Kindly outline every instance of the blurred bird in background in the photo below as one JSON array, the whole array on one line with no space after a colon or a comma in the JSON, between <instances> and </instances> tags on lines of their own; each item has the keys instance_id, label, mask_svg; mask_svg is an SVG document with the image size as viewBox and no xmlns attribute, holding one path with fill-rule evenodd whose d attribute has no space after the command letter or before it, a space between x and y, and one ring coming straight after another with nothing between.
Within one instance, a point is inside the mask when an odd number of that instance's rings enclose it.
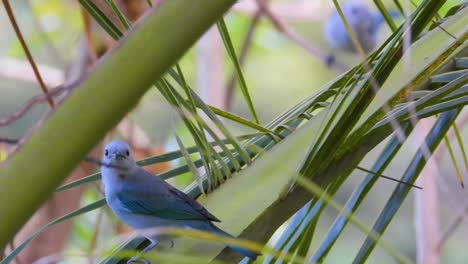
<instances>
[{"instance_id":1,"label":"blurred bird in background","mask_svg":"<svg viewBox=\"0 0 468 264\"><path fill-rule=\"evenodd\" d=\"M358 1L350 1L341 5L342 12L361 47L366 54L370 53L375 47L377 42L379 29L385 21L383 16L378 11L372 12L366 4ZM347 31L345 25L336 9L327 20L324 27L324 32L326 40L330 46L334 51L339 50L354 53L358 53L358 50ZM333 64L335 60L335 57L332 53L327 59L327 64L329 65ZM399 11L390 11L390 18L396 18L400 16Z\"/></svg>"}]
</instances>

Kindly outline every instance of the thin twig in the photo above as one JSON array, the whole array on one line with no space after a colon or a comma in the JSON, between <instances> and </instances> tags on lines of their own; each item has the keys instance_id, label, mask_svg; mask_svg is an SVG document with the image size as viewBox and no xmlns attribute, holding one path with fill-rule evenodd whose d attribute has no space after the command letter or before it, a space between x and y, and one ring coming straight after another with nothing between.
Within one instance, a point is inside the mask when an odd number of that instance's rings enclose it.
<instances>
[{"instance_id":1,"label":"thin twig","mask_svg":"<svg viewBox=\"0 0 468 264\"><path fill-rule=\"evenodd\" d=\"M68 89L68 87L63 86L54 89L49 93L48 93L41 95L36 96L32 98L24 104L21 108L10 115L0 120L0 126L5 126L20 118L36 104L41 102L48 101L55 96L57 96Z\"/></svg>"},{"instance_id":2,"label":"thin twig","mask_svg":"<svg viewBox=\"0 0 468 264\"><path fill-rule=\"evenodd\" d=\"M407 185L414 188L420 189L422 190L423 188L419 186L413 184L400 180L397 179L392 177L386 176L382 174L379 174L370 170L364 168L359 166L356 166L355 168L360 170L377 176L389 180L397 182L401 184Z\"/></svg>"},{"instance_id":3,"label":"thin twig","mask_svg":"<svg viewBox=\"0 0 468 264\"><path fill-rule=\"evenodd\" d=\"M261 16L261 11L257 10L253 16L242 45L238 60L240 65L243 65L252 42L255 30L259 23ZM228 112L231 108L233 100L234 90L237 78L237 73L233 72L229 81L226 87L226 91L224 101L225 108Z\"/></svg>"},{"instance_id":4,"label":"thin twig","mask_svg":"<svg viewBox=\"0 0 468 264\"><path fill-rule=\"evenodd\" d=\"M37 81L29 62L25 60L8 57L0 58L0 76L6 78L11 79L17 81L37 83ZM56 87L64 82L64 75L63 70L52 67L44 65L38 64L37 66L41 72L45 82L48 87Z\"/></svg>"},{"instance_id":5,"label":"thin twig","mask_svg":"<svg viewBox=\"0 0 468 264\"><path fill-rule=\"evenodd\" d=\"M40 74L32 56L22 35L19 27L17 23L14 15L12 9L8 0L3 0L3 3L11 24L12 24L13 27L17 37L20 42L23 49L32 67L37 80L42 89L44 94L48 94L48 89L45 84ZM53 108L55 107L54 100L53 102L52 98L48 98L47 100L50 107Z\"/></svg>"},{"instance_id":6,"label":"thin twig","mask_svg":"<svg viewBox=\"0 0 468 264\"><path fill-rule=\"evenodd\" d=\"M256 0L258 7L261 11L268 19L270 21L277 31L281 33L293 42L294 42L305 50L311 55L317 58L321 61L326 65L330 64L329 63L329 57L324 54L320 49L314 46L290 28L283 23L280 18L275 16L271 11L266 3L262 0ZM334 62L331 66L333 66L334 70L339 71L343 71L347 67Z\"/></svg>"}]
</instances>

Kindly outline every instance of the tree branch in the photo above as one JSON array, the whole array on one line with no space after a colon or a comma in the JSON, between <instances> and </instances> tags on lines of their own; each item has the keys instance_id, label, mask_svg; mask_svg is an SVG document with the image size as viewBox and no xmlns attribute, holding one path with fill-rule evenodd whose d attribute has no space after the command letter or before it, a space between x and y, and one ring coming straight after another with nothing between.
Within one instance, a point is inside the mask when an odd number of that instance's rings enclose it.
<instances>
[{"instance_id":1,"label":"tree branch","mask_svg":"<svg viewBox=\"0 0 468 264\"><path fill-rule=\"evenodd\" d=\"M25 53L32 67L37 80L39 83L44 94L48 94L48 89L43 80L40 73L39 72L34 60L24 39L17 23L11 7L8 0L2 0L6 11L10 21ZM54 108L54 102L51 97L47 99L47 100L51 108Z\"/></svg>"}]
</instances>

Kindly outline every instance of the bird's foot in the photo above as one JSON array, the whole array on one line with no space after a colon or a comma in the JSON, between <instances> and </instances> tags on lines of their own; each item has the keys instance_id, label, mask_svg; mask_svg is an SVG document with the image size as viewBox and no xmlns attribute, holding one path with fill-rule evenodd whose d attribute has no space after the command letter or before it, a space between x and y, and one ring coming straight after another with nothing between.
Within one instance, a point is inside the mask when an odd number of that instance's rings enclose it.
<instances>
[{"instance_id":1,"label":"bird's foot","mask_svg":"<svg viewBox=\"0 0 468 264\"><path fill-rule=\"evenodd\" d=\"M140 256L136 256L134 257L133 257L127 261L127 264L140 263L147 264L151 264L151 262L145 259L138 257Z\"/></svg>"}]
</instances>

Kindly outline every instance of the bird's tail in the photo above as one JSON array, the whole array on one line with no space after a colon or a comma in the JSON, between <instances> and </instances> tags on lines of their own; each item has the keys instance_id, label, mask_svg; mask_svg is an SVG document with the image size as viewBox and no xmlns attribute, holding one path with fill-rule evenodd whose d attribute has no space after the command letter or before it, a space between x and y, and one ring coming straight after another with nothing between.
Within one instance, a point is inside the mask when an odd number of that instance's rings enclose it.
<instances>
[{"instance_id":1,"label":"bird's tail","mask_svg":"<svg viewBox=\"0 0 468 264\"><path fill-rule=\"evenodd\" d=\"M256 253L240 247L229 245L228 246L228 247L237 252L253 260L254 260L261 254ZM233 238L233 236L222 230L214 225L215 224L210 223L210 231L217 234L228 237Z\"/></svg>"}]
</instances>

